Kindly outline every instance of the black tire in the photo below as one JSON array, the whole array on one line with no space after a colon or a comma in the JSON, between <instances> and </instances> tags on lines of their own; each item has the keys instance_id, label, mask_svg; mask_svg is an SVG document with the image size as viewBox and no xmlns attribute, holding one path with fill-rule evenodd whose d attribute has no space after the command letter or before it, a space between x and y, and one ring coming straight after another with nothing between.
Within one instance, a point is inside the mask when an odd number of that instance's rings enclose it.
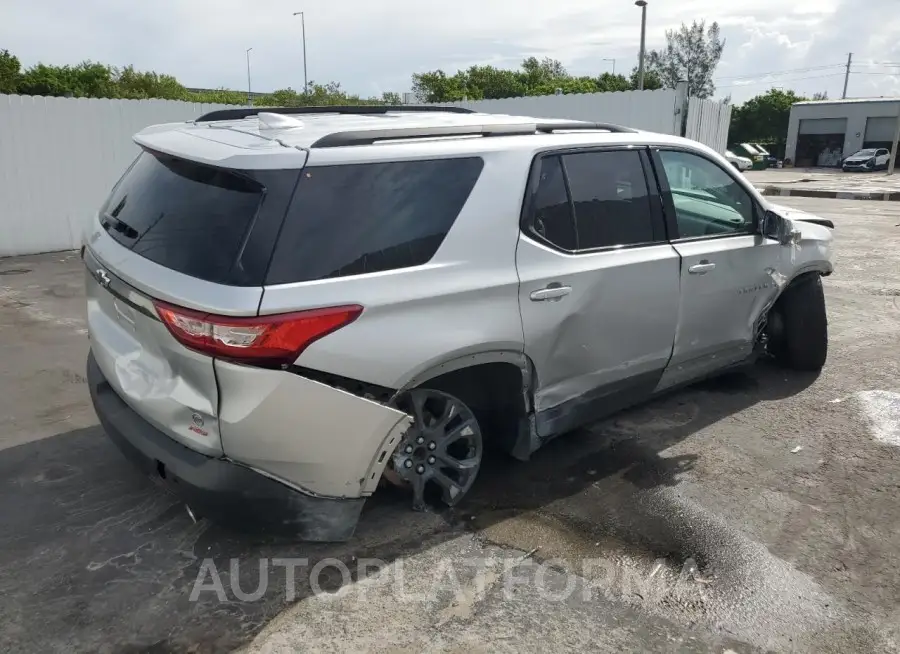
<instances>
[{"instance_id":1,"label":"black tire","mask_svg":"<svg viewBox=\"0 0 900 654\"><path fill-rule=\"evenodd\" d=\"M823 286L820 275L809 275L788 288L778 301L774 310L777 315L773 317L779 325L778 333L770 350L780 364L792 369L806 371L820 371L826 362L828 345L827 319Z\"/></svg>"},{"instance_id":2,"label":"black tire","mask_svg":"<svg viewBox=\"0 0 900 654\"><path fill-rule=\"evenodd\" d=\"M731 162L734 167L740 172L741 170L740 165L736 162Z\"/></svg>"}]
</instances>

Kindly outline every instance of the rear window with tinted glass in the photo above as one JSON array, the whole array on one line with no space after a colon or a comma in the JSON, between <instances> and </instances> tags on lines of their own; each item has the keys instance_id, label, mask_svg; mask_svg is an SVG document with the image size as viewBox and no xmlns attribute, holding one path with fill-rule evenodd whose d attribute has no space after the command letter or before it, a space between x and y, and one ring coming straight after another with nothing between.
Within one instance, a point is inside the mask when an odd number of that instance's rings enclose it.
<instances>
[{"instance_id":1,"label":"rear window with tinted glass","mask_svg":"<svg viewBox=\"0 0 900 654\"><path fill-rule=\"evenodd\" d=\"M173 270L208 281L224 283L236 260L259 207L264 191L260 184L241 174L161 154L144 151L122 178L101 210L100 221L108 233L119 242L141 256Z\"/></svg>"},{"instance_id":2,"label":"rear window with tinted glass","mask_svg":"<svg viewBox=\"0 0 900 654\"><path fill-rule=\"evenodd\" d=\"M466 202L483 168L482 158L465 158L310 167L303 171L277 245L267 279L268 285L324 279L403 268L427 263L438 249Z\"/></svg>"}]
</instances>

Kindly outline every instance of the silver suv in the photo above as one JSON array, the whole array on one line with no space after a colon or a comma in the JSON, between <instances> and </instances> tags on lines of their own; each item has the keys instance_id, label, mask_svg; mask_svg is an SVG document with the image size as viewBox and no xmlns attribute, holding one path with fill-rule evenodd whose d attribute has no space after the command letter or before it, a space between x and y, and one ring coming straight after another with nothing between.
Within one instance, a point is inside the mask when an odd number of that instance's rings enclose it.
<instances>
[{"instance_id":1,"label":"silver suv","mask_svg":"<svg viewBox=\"0 0 900 654\"><path fill-rule=\"evenodd\" d=\"M114 188L84 238L91 353L87 368L94 406L109 437L149 474L175 490L195 513L259 528L277 526L312 541L350 538L365 500L383 480L409 487L415 507L460 501L476 481L485 447L496 446L523 460L551 438L650 397L768 354L795 369L820 369L826 359L827 329L821 277L832 273L830 222L769 204L723 157L697 142L610 125L413 107L222 110L190 122L149 127L134 137L142 152Z\"/></svg>"}]
</instances>

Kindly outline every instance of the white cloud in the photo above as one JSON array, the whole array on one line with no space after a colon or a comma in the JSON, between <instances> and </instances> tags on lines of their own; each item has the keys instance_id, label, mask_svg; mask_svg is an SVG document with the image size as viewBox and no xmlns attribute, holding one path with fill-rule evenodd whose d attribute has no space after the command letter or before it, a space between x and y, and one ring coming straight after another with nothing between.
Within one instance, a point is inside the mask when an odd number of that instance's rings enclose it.
<instances>
[{"instance_id":1,"label":"white cloud","mask_svg":"<svg viewBox=\"0 0 900 654\"><path fill-rule=\"evenodd\" d=\"M618 72L628 72L635 64L638 47L640 12L630 0L568 0L564 3L523 4L518 0L455 0L451 3L424 3L414 0L335 0L331 3L276 0L254 3L247 0L156 0L151 3L124 3L119 0L8 0L0 24L0 44L18 55L26 66L41 61L59 64L89 59L173 74L188 86L246 88L245 49L252 46L253 87L258 91L301 86L303 72L300 21L292 12L305 10L309 77L317 81L339 81L346 89L363 94L408 89L413 72L439 68L451 70L476 63L515 66L528 55L557 57L575 73L592 74L610 70L613 57ZM841 65L852 50L856 61L850 87L851 95L900 94L900 76L885 75L893 70L871 62L900 61L900 15L891 10L897 0L737 0L683 0L677 3L651 0L648 9L648 48L662 46L665 31L696 19L718 20L728 44L717 73L720 96L730 93L737 102L776 85L808 94L823 90L838 98L843 84ZM800 72L767 77L761 73L787 70Z\"/></svg>"}]
</instances>

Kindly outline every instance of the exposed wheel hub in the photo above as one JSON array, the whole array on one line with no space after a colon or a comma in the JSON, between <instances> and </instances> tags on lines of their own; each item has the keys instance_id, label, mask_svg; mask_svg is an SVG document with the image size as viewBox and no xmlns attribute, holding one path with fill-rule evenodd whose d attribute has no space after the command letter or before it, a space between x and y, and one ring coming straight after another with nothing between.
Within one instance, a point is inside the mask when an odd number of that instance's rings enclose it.
<instances>
[{"instance_id":1,"label":"exposed wheel hub","mask_svg":"<svg viewBox=\"0 0 900 654\"><path fill-rule=\"evenodd\" d=\"M474 415L463 402L446 393L428 389L415 389L398 401L398 407L413 416L413 423L392 457L392 467L398 477L413 490L413 509L422 510L426 507L426 496L433 492L446 504L452 506L462 499L474 482L480 467L482 456L482 435Z\"/></svg>"}]
</instances>

